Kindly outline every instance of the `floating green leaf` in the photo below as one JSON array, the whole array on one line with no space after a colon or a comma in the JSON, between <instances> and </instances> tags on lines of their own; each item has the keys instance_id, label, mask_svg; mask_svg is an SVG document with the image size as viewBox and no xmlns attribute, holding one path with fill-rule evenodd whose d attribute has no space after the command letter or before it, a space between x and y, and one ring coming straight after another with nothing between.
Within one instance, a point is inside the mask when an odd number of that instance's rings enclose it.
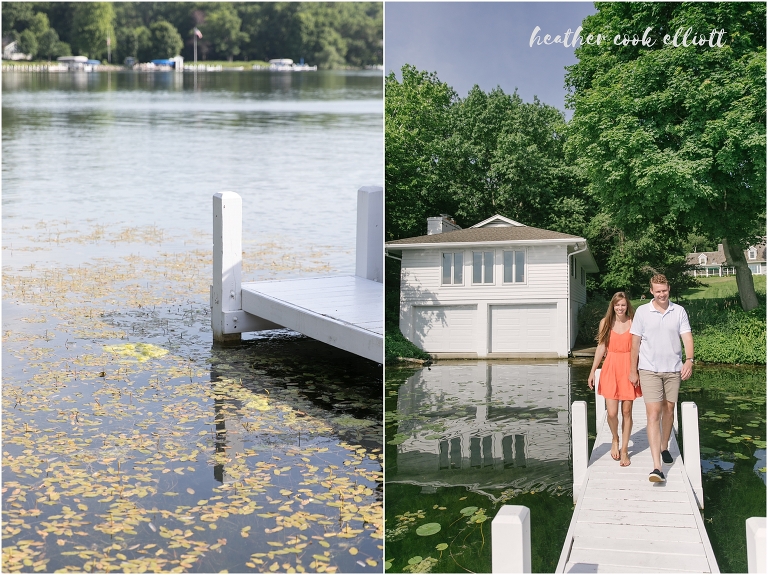
<instances>
[{"instance_id":1,"label":"floating green leaf","mask_svg":"<svg viewBox=\"0 0 768 575\"><path fill-rule=\"evenodd\" d=\"M478 506L469 506L460 510L461 515L469 516L473 514L474 512L478 510Z\"/></svg>"},{"instance_id":2,"label":"floating green leaf","mask_svg":"<svg viewBox=\"0 0 768 575\"><path fill-rule=\"evenodd\" d=\"M427 523L420 526L416 529L416 534L422 536L429 536L438 533L441 529L441 525L438 523Z\"/></svg>"}]
</instances>

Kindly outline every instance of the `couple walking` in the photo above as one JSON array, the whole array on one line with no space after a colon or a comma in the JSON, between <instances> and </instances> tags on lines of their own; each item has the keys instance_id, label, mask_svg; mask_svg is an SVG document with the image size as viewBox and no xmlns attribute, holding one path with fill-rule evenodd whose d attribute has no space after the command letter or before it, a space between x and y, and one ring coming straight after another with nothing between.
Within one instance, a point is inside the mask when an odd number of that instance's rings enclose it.
<instances>
[{"instance_id":1,"label":"couple walking","mask_svg":"<svg viewBox=\"0 0 768 575\"><path fill-rule=\"evenodd\" d=\"M646 408L648 439L654 466L648 478L652 482L665 482L661 462L669 464L673 462L668 446L674 419L674 411L681 381L691 377L693 362L693 339L687 314L682 306L672 303L669 299L669 285L665 275L657 274L650 279L650 292L653 298L649 303L641 305L635 313L625 292L618 292L612 298L605 316L601 321L598 331L598 345L588 383L591 390L594 386L595 372L605 356L597 392L605 398L608 423L612 433L611 456L623 466L629 466L628 444L632 428L632 407L634 399L643 395ZM618 431L618 417L619 401L622 406L622 423L621 448ZM686 361L682 363L681 340L685 349Z\"/></svg>"}]
</instances>

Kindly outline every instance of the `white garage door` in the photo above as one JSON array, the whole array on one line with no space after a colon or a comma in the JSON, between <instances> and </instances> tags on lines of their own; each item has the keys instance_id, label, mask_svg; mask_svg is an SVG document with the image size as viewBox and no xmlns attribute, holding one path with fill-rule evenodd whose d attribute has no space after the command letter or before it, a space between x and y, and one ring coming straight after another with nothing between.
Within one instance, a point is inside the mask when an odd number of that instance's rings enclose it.
<instances>
[{"instance_id":1,"label":"white garage door","mask_svg":"<svg viewBox=\"0 0 768 575\"><path fill-rule=\"evenodd\" d=\"M532 352L556 352L557 304L552 304L536 304L491 306L491 352L497 353Z\"/></svg>"},{"instance_id":2,"label":"white garage door","mask_svg":"<svg viewBox=\"0 0 768 575\"><path fill-rule=\"evenodd\" d=\"M463 352L475 352L478 346L475 340L475 324L477 312L477 306L431 306L427 307L414 307L414 343L428 352L456 353Z\"/></svg>"}]
</instances>

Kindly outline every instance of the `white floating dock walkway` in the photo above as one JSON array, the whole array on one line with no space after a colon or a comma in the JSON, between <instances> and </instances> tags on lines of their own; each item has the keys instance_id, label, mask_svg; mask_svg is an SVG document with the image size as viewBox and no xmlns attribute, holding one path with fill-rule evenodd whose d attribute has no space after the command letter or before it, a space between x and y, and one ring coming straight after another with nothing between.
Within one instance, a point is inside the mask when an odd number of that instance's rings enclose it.
<instances>
[{"instance_id":1,"label":"white floating dock walkway","mask_svg":"<svg viewBox=\"0 0 768 575\"><path fill-rule=\"evenodd\" d=\"M669 450L674 459L672 464L663 464L663 471L667 479L666 483L651 483L647 477L653 466L646 431L646 412L642 397L635 400L633 407L633 428L629 444L630 466L622 467L610 457L612 436L599 398L597 411L598 433L586 471L580 459L586 460L586 402L575 402L573 406L574 448L574 497L577 502L556 572L561 573L677 572L720 573L699 510L702 499L698 438L698 424L695 403L683 403L683 429L686 452L691 460L684 462L675 438L676 424L670 439Z\"/></svg>"},{"instance_id":2,"label":"white floating dock walkway","mask_svg":"<svg viewBox=\"0 0 768 575\"><path fill-rule=\"evenodd\" d=\"M240 333L284 327L371 360L383 363L383 298L383 191L381 187L363 187L358 192L356 260L356 275L241 283L242 249L242 199L232 191L214 194L214 274L211 292L212 326L216 342L240 338Z\"/></svg>"}]
</instances>

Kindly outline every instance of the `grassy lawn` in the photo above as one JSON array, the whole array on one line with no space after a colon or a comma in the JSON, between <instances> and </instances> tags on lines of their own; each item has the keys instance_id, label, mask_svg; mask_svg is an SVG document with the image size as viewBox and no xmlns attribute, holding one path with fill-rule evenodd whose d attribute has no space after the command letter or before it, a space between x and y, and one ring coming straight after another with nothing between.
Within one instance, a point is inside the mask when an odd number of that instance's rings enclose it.
<instances>
[{"instance_id":1,"label":"grassy lawn","mask_svg":"<svg viewBox=\"0 0 768 575\"><path fill-rule=\"evenodd\" d=\"M682 296L685 300L702 299L718 299L734 297L738 295L735 275L726 277L713 277L700 279L702 286L688 289L683 291ZM764 299L766 291L766 275L755 275L753 278L756 290Z\"/></svg>"}]
</instances>

